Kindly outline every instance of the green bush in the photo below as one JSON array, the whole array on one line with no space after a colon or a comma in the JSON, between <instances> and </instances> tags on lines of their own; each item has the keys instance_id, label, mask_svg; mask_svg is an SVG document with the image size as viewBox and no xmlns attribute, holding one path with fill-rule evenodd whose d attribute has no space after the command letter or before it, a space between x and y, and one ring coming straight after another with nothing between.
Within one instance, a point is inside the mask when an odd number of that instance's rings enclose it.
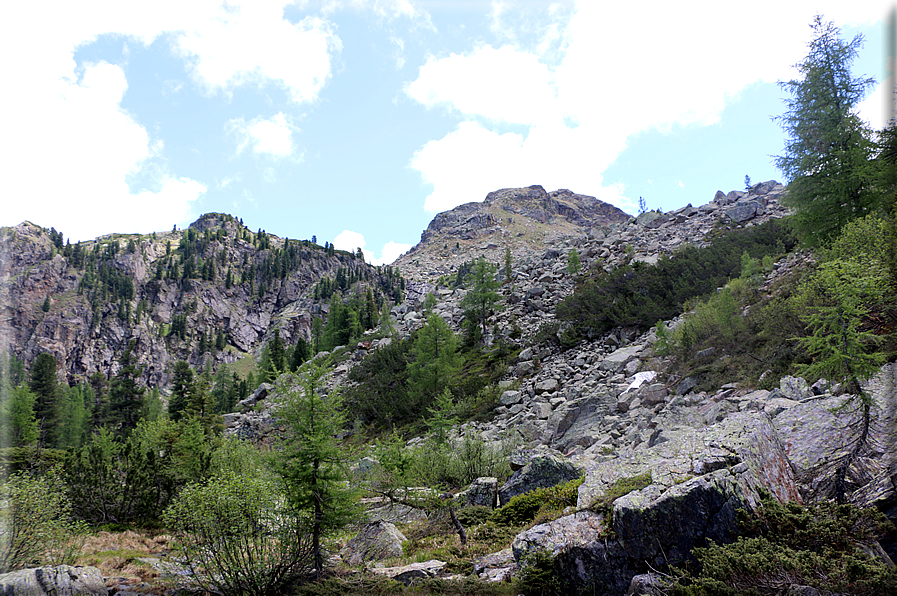
<instances>
[{"instance_id":1,"label":"green bush","mask_svg":"<svg viewBox=\"0 0 897 596\"><path fill-rule=\"evenodd\" d=\"M477 478L489 476L506 479L510 474L508 459L512 446L508 444L497 446L490 446L480 436L467 435L454 442L440 443L431 440L412 451L413 457L411 464L409 481L411 485L440 486L448 488L459 488L466 487Z\"/></svg>"},{"instance_id":2,"label":"green bush","mask_svg":"<svg viewBox=\"0 0 897 596\"><path fill-rule=\"evenodd\" d=\"M562 596L570 593L561 581L554 565L554 558L545 550L536 550L523 557L520 570L516 577L516 584L521 593L527 596Z\"/></svg>"},{"instance_id":3,"label":"green bush","mask_svg":"<svg viewBox=\"0 0 897 596\"><path fill-rule=\"evenodd\" d=\"M894 528L877 509L860 509L854 506L825 502L806 507L792 502L781 504L767 492L761 495L761 507L755 515L740 511L739 524L745 534L734 543L694 549L700 571L694 574L684 572L672 588L672 593L684 596L755 594L766 595L779 594L791 584L808 585L829 593L884 595L897 593L897 572L880 559L869 555L877 540Z\"/></svg>"},{"instance_id":4,"label":"green bush","mask_svg":"<svg viewBox=\"0 0 897 596\"><path fill-rule=\"evenodd\" d=\"M58 475L58 470L54 470L44 476L32 476L22 473L15 474L2 486L0 500L0 573L22 568L49 565L74 564L87 532L87 526L82 522L73 520L71 503L65 492L65 486Z\"/></svg>"},{"instance_id":5,"label":"green bush","mask_svg":"<svg viewBox=\"0 0 897 596\"><path fill-rule=\"evenodd\" d=\"M593 502L590 508L598 512L603 512L608 515L612 512L612 505L615 500L634 491L643 489L651 484L652 480L651 471L638 475L629 477L621 478L614 482L604 493L604 494Z\"/></svg>"},{"instance_id":6,"label":"green bush","mask_svg":"<svg viewBox=\"0 0 897 596\"><path fill-rule=\"evenodd\" d=\"M309 577L314 568L310 519L290 507L281 488L275 482L256 478L243 478L231 473L185 487L163 515L163 522L173 535L175 542L192 573L191 578L202 590L227 596L277 594L287 586Z\"/></svg>"},{"instance_id":7,"label":"green bush","mask_svg":"<svg viewBox=\"0 0 897 596\"><path fill-rule=\"evenodd\" d=\"M584 479L580 478L553 487L539 488L514 497L505 505L495 511L491 519L494 523L505 526L522 526L534 522L541 523L558 517L566 507L576 505L578 497L578 489Z\"/></svg>"},{"instance_id":8,"label":"green bush","mask_svg":"<svg viewBox=\"0 0 897 596\"><path fill-rule=\"evenodd\" d=\"M761 225L730 232L714 239L708 247L699 249L690 246L683 249L673 258L663 258L655 265L648 265L638 262L618 268L609 273L601 271L585 280L557 308L558 319L570 324L570 333L580 336L599 335L619 326L632 327L645 331L657 321L670 319L682 312L682 305L691 298L706 295L741 274L743 254L747 253L748 257L761 259L769 255L785 253L796 245L790 226L780 220L771 220Z\"/></svg>"}]
</instances>

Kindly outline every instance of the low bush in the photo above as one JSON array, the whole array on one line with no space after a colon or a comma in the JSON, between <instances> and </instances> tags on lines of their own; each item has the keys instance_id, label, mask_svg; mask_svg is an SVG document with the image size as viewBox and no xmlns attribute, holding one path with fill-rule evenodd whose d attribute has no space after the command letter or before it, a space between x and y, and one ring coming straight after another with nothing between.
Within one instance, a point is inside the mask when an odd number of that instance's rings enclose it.
<instances>
[{"instance_id":1,"label":"low bush","mask_svg":"<svg viewBox=\"0 0 897 596\"><path fill-rule=\"evenodd\" d=\"M575 292L558 305L557 312L558 319L570 325L569 332L580 337L600 335L616 327L634 327L646 332L658 319L669 320L682 312L683 304L690 299L706 295L741 275L744 254L749 260L785 253L794 248L796 242L788 224L780 220L771 220L761 225L730 232L713 239L709 247L703 248L685 247L672 258L663 258L655 265L648 265L638 262L618 268L608 273L602 271L588 278L576 288Z\"/></svg>"},{"instance_id":2,"label":"low bush","mask_svg":"<svg viewBox=\"0 0 897 596\"><path fill-rule=\"evenodd\" d=\"M792 502L781 504L767 492L761 495L761 508L753 515L740 511L739 524L745 534L733 543L694 549L700 570L695 573L679 571L680 577L671 589L673 594L687 596L757 594L762 595L780 594L792 585L808 585L828 593L859 594L881 596L897 593L897 571L875 554L876 539L895 529L877 509L860 509L854 506L825 502L810 506L803 506Z\"/></svg>"},{"instance_id":3,"label":"low bush","mask_svg":"<svg viewBox=\"0 0 897 596\"><path fill-rule=\"evenodd\" d=\"M517 527L526 525L533 522L542 523L558 518L566 507L576 505L578 497L578 489L584 478L579 478L553 487L539 488L514 497L505 505L495 511L490 520L499 525Z\"/></svg>"},{"instance_id":4,"label":"low bush","mask_svg":"<svg viewBox=\"0 0 897 596\"><path fill-rule=\"evenodd\" d=\"M0 499L0 573L22 568L49 565L74 564L87 532L87 525L72 518L72 505L65 492L65 485L59 477L58 470L54 470L43 476L31 476L24 473L16 473L3 484Z\"/></svg>"},{"instance_id":5,"label":"low bush","mask_svg":"<svg viewBox=\"0 0 897 596\"><path fill-rule=\"evenodd\" d=\"M604 493L604 494L594 501L590 507L592 510L610 515L612 511L612 505L614 501L634 491L643 489L651 484L652 480L651 472L646 472L639 475L629 477L621 478L614 482Z\"/></svg>"},{"instance_id":6,"label":"low bush","mask_svg":"<svg viewBox=\"0 0 897 596\"><path fill-rule=\"evenodd\" d=\"M275 482L256 478L243 478L231 473L186 486L164 513L163 521L173 534L175 547L180 550L197 586L207 592L226 596L275 594L311 575L314 565L310 519L289 506L283 492Z\"/></svg>"}]
</instances>

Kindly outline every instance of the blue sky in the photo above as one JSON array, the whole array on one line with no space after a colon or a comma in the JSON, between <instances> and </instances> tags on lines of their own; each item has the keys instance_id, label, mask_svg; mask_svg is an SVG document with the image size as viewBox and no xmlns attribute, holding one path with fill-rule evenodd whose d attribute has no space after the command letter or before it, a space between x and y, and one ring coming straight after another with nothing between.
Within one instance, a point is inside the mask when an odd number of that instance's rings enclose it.
<instances>
[{"instance_id":1,"label":"blue sky","mask_svg":"<svg viewBox=\"0 0 897 596\"><path fill-rule=\"evenodd\" d=\"M193 1L20 3L3 9L0 38L5 55L3 194L0 226L29 221L59 230L74 242L113 232L147 232L185 226L204 212L228 212L277 236L333 242L340 248L363 247L370 262L389 262L413 244L435 214L502 188L539 184L595 196L633 213L641 195L649 208L670 209L707 202L716 191L742 188L745 173L755 182L781 177L770 158L782 150L783 133L771 119L785 108L776 82L796 75L790 67L804 57L813 15L820 12L843 27L845 39L861 32L868 38L854 71L884 80L888 75L882 47L883 25L889 5L882 2L761 2L729 9L719 2L600 3L596 1L458 0ZM861 107L861 114L879 127L883 118L881 86Z\"/></svg>"}]
</instances>

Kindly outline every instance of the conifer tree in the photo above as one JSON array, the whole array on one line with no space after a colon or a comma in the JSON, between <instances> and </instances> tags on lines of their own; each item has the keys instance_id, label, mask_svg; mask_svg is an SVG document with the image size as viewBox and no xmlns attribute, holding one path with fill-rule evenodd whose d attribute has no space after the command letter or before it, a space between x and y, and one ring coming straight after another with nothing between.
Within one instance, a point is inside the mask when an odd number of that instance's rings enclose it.
<instances>
[{"instance_id":1,"label":"conifer tree","mask_svg":"<svg viewBox=\"0 0 897 596\"><path fill-rule=\"evenodd\" d=\"M355 517L355 500L345 481L348 475L348 458L335 438L342 430L345 423L341 395L334 390L325 396L322 392L322 380L326 371L323 366L312 364L300 378L289 376L281 377L289 388L278 412L279 418L285 422L287 430L281 449L274 454L272 462L275 470L283 480L289 503L298 509L309 512L311 520L312 547L316 574L320 577L324 564L323 542L327 535L344 527Z\"/></svg>"},{"instance_id":2,"label":"conifer tree","mask_svg":"<svg viewBox=\"0 0 897 596\"><path fill-rule=\"evenodd\" d=\"M870 78L854 78L850 71L851 64L863 42L863 37L858 35L849 42L842 41L838 27L817 15L812 24L813 36L807 57L796 66L801 75L800 79L779 83L792 97L786 100L788 111L777 119L788 135L784 155L776 157L776 164L789 180L788 194L784 198L785 203L795 210L797 228L805 244L816 245L835 236L844 224L853 219L870 213L877 205L877 192L874 187L874 168L871 163L873 145L870 133L855 112L855 108L874 81Z\"/></svg>"},{"instance_id":3,"label":"conifer tree","mask_svg":"<svg viewBox=\"0 0 897 596\"><path fill-rule=\"evenodd\" d=\"M136 341L132 339L120 358L121 368L111 381L110 385L109 408L109 423L115 429L116 433L123 436L136 426L143 408L143 396L146 389L137 385L137 380L143 371L136 365L136 356L133 352L136 346Z\"/></svg>"},{"instance_id":4,"label":"conifer tree","mask_svg":"<svg viewBox=\"0 0 897 596\"><path fill-rule=\"evenodd\" d=\"M40 430L40 440L43 445L50 447L56 447L58 443L61 420L61 391L57 381L57 362L54 356L48 353L41 353L35 359L31 366L29 388L35 397L34 411Z\"/></svg>"},{"instance_id":5,"label":"conifer tree","mask_svg":"<svg viewBox=\"0 0 897 596\"><path fill-rule=\"evenodd\" d=\"M480 257L473 265L468 279L472 285L462 300L462 305L466 310L469 318L475 321L481 326L483 337L487 332L487 321L489 317L496 308L499 296L496 290L500 285L495 278L497 270L495 265L486 261L485 258Z\"/></svg>"}]
</instances>

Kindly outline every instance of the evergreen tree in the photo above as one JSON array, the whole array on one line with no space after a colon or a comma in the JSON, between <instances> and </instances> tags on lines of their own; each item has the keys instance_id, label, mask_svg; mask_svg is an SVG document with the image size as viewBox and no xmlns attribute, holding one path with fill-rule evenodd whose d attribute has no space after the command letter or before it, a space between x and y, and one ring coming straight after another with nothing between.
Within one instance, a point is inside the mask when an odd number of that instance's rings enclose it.
<instances>
[{"instance_id":1,"label":"evergreen tree","mask_svg":"<svg viewBox=\"0 0 897 596\"><path fill-rule=\"evenodd\" d=\"M279 418L285 422L287 429L281 448L272 456L274 468L284 481L290 506L310 513L314 567L319 578L322 573L324 564L323 542L326 536L345 527L355 516L355 500L346 483L348 476L348 457L341 449L336 439L344 425L341 395L335 391L322 396L322 380L326 371L321 365L312 365L298 381L299 388L288 390L278 412ZM285 388L297 385L297 379L288 379Z\"/></svg>"},{"instance_id":2,"label":"evergreen tree","mask_svg":"<svg viewBox=\"0 0 897 596\"><path fill-rule=\"evenodd\" d=\"M474 263L470 275L467 279L472 285L462 300L462 306L467 312L469 317L476 321L481 326L483 337L487 332L487 321L489 317L496 308L499 296L496 290L500 285L495 278L497 267L481 257Z\"/></svg>"},{"instance_id":3,"label":"evergreen tree","mask_svg":"<svg viewBox=\"0 0 897 596\"><path fill-rule=\"evenodd\" d=\"M57 380L57 362L54 356L48 353L40 353L31 365L29 387L35 398L34 411L40 430L40 443L49 447L56 447L60 438L59 434L61 421L61 392Z\"/></svg>"},{"instance_id":4,"label":"evergreen tree","mask_svg":"<svg viewBox=\"0 0 897 596\"><path fill-rule=\"evenodd\" d=\"M139 387L137 381L142 371L136 364L136 356L133 352L136 346L136 341L131 339L120 359L121 368L111 381L110 385L109 406L109 423L118 434L123 436L136 426L143 408L143 396L146 388Z\"/></svg>"},{"instance_id":5,"label":"evergreen tree","mask_svg":"<svg viewBox=\"0 0 897 596\"><path fill-rule=\"evenodd\" d=\"M290 371L293 372L297 371L302 364L309 359L310 355L308 342L304 338L300 337L292 350L290 362Z\"/></svg>"},{"instance_id":6,"label":"evergreen tree","mask_svg":"<svg viewBox=\"0 0 897 596\"><path fill-rule=\"evenodd\" d=\"M36 399L35 395L24 385L12 388L5 384L0 389L4 394L2 418L8 422L10 446L17 447L32 445L38 440L40 434L38 421L35 416L34 408Z\"/></svg>"},{"instance_id":7,"label":"evergreen tree","mask_svg":"<svg viewBox=\"0 0 897 596\"><path fill-rule=\"evenodd\" d=\"M168 406L168 413L171 420L176 422L182 418L188 406L189 399L192 392L194 377L193 371L189 364L182 360L175 363L172 384L172 394Z\"/></svg>"},{"instance_id":8,"label":"evergreen tree","mask_svg":"<svg viewBox=\"0 0 897 596\"><path fill-rule=\"evenodd\" d=\"M51 305L50 298L49 294L47 294L44 302L43 303L41 308L43 312L48 312L50 309Z\"/></svg>"},{"instance_id":9,"label":"evergreen tree","mask_svg":"<svg viewBox=\"0 0 897 596\"><path fill-rule=\"evenodd\" d=\"M834 237L844 224L852 219L866 215L877 206L877 193L874 187L874 169L870 162L873 146L871 135L854 110L874 81L870 78L853 78L850 67L864 41L860 34L848 43L841 40L839 28L817 15L812 25L814 37L810 43L808 56L796 66L801 75L800 79L779 83L792 96L787 102L788 111L778 119L788 136L784 154L776 159L776 165L790 181L785 203L795 210L797 230L806 244L815 245Z\"/></svg>"},{"instance_id":10,"label":"evergreen tree","mask_svg":"<svg viewBox=\"0 0 897 596\"><path fill-rule=\"evenodd\" d=\"M433 403L461 367L457 351L457 339L442 317L432 314L428 316L427 323L418 333L412 348L413 359L408 365L408 373L410 390L422 403Z\"/></svg>"},{"instance_id":11,"label":"evergreen tree","mask_svg":"<svg viewBox=\"0 0 897 596\"><path fill-rule=\"evenodd\" d=\"M571 248L568 253L567 260L567 269L570 274L578 274L581 270L581 263L580 259L579 254L576 248Z\"/></svg>"}]
</instances>

